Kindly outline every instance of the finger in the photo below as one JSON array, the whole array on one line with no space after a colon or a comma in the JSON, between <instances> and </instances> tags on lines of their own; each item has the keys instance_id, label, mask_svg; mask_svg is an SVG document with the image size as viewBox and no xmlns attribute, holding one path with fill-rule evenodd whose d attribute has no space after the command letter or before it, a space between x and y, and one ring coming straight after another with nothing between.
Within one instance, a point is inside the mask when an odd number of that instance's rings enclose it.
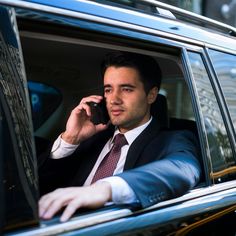
<instances>
[{"instance_id":1,"label":"finger","mask_svg":"<svg viewBox=\"0 0 236 236\"><path fill-rule=\"evenodd\" d=\"M84 111L86 112L86 115L90 117L91 115L91 110L90 106L86 103L81 103L76 107L75 107L73 111L77 114L79 114Z\"/></svg>"},{"instance_id":2,"label":"finger","mask_svg":"<svg viewBox=\"0 0 236 236\"><path fill-rule=\"evenodd\" d=\"M39 201L39 216L42 217L48 209L52 203L55 199L62 195L64 195L65 191L67 191L70 189L66 190L68 189L56 189L56 190L52 192L41 197Z\"/></svg>"},{"instance_id":3,"label":"finger","mask_svg":"<svg viewBox=\"0 0 236 236\"><path fill-rule=\"evenodd\" d=\"M63 207L72 199L68 198L63 198L65 199L60 198L62 199L57 199L53 202L52 203L45 213L41 216L44 219L50 219Z\"/></svg>"},{"instance_id":4,"label":"finger","mask_svg":"<svg viewBox=\"0 0 236 236\"><path fill-rule=\"evenodd\" d=\"M51 202L51 203L47 208L43 215L41 217L44 219L51 219L59 210L70 202L72 198L72 195L67 193L68 194L64 194L59 196L52 201Z\"/></svg>"},{"instance_id":5,"label":"finger","mask_svg":"<svg viewBox=\"0 0 236 236\"><path fill-rule=\"evenodd\" d=\"M84 110L85 110L88 117L91 117L91 110L90 106L86 103L84 103L81 105Z\"/></svg>"},{"instance_id":6,"label":"finger","mask_svg":"<svg viewBox=\"0 0 236 236\"><path fill-rule=\"evenodd\" d=\"M52 192L41 197L38 203L39 207L39 216L42 217L44 215L54 198L55 191L53 192Z\"/></svg>"},{"instance_id":7,"label":"finger","mask_svg":"<svg viewBox=\"0 0 236 236\"><path fill-rule=\"evenodd\" d=\"M75 199L68 204L62 215L60 219L61 222L65 222L66 221L74 214L76 210L80 208L81 206L80 200L78 198L76 199Z\"/></svg>"},{"instance_id":8,"label":"finger","mask_svg":"<svg viewBox=\"0 0 236 236\"><path fill-rule=\"evenodd\" d=\"M96 95L91 95L91 96L83 98L80 103L81 104L91 102L99 103L103 98L102 96Z\"/></svg>"}]
</instances>

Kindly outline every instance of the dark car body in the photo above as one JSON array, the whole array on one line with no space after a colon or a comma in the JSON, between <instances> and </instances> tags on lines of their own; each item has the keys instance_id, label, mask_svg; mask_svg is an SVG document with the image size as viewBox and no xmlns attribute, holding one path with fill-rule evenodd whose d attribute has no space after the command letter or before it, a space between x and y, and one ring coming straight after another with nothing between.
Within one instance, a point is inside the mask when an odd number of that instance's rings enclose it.
<instances>
[{"instance_id":1,"label":"dark car body","mask_svg":"<svg viewBox=\"0 0 236 236\"><path fill-rule=\"evenodd\" d=\"M0 203L0 234L9 235L220 235L235 235L236 185L236 29L200 16L151 0L129 1L98 1L76 0L59 1L53 0L16 0L12 1L0 0ZM166 97L168 105L168 129L187 129L195 133L199 140L203 173L201 181L194 189L180 197L159 203L145 209L139 209L132 205L114 205L95 210L81 210L68 222L60 224L58 216L48 221L43 221L38 218L37 200L38 202L37 154L41 152L48 140L53 141L63 129L70 110L86 95L101 93L101 80L99 72L99 66L104 54L117 50L137 52L153 56L161 66L163 77L163 84L160 92Z\"/></svg>"}]
</instances>

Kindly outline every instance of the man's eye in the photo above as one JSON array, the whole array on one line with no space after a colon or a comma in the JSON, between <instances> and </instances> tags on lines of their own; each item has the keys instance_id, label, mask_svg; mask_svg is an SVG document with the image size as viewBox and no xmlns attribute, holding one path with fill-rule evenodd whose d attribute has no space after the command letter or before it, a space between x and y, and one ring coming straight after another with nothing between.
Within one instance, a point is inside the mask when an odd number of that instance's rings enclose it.
<instances>
[{"instance_id":1,"label":"man's eye","mask_svg":"<svg viewBox=\"0 0 236 236\"><path fill-rule=\"evenodd\" d=\"M104 92L106 94L111 92L111 89L105 89Z\"/></svg>"},{"instance_id":2,"label":"man's eye","mask_svg":"<svg viewBox=\"0 0 236 236\"><path fill-rule=\"evenodd\" d=\"M134 90L130 88L123 88L123 91L128 92L132 92Z\"/></svg>"}]
</instances>

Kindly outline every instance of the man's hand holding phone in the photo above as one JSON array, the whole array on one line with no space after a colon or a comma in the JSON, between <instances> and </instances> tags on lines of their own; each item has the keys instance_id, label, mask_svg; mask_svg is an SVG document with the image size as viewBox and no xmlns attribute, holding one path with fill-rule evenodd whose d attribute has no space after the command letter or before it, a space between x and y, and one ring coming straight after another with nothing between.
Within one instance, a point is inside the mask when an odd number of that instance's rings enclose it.
<instances>
[{"instance_id":1,"label":"man's hand holding phone","mask_svg":"<svg viewBox=\"0 0 236 236\"><path fill-rule=\"evenodd\" d=\"M107 128L108 124L107 123L109 119L107 115L103 115L105 102L103 97L98 95L91 95L91 96L83 98L79 104L79 105L74 108L71 113L66 125L66 131L61 135L62 139L68 143L73 144L78 144L83 141L97 133ZM103 100L103 104L101 103Z\"/></svg>"},{"instance_id":2,"label":"man's hand holding phone","mask_svg":"<svg viewBox=\"0 0 236 236\"><path fill-rule=\"evenodd\" d=\"M90 106L91 112L91 120L95 125L102 124L107 124L109 120L109 117L106 106L106 102L105 99L102 99L102 101L98 103L93 102L89 102L88 105Z\"/></svg>"}]
</instances>

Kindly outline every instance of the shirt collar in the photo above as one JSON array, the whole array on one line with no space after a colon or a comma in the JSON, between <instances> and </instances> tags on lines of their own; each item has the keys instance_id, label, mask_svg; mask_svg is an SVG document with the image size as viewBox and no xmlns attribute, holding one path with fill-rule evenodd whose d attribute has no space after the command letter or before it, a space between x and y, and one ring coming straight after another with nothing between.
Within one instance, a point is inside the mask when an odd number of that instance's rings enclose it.
<instances>
[{"instance_id":1,"label":"shirt collar","mask_svg":"<svg viewBox=\"0 0 236 236\"><path fill-rule=\"evenodd\" d=\"M147 122L142 125L135 128L126 132L125 134L124 132L124 135L128 143L128 145L131 145L133 142L142 131L149 125L152 120L152 116ZM117 127L112 138L110 142L111 145L114 141L114 137L117 136L115 135L121 132L119 131Z\"/></svg>"}]
</instances>

